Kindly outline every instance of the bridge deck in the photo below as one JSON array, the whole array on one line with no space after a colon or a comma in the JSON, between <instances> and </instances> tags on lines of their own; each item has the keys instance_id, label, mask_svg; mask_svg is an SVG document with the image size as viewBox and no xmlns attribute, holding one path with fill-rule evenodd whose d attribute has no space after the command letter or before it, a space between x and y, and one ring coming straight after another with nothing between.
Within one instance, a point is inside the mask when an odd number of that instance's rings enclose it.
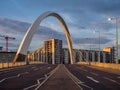
<instances>
[{"instance_id":1,"label":"bridge deck","mask_svg":"<svg viewBox=\"0 0 120 90\"><path fill-rule=\"evenodd\" d=\"M71 78L67 75L67 71L66 71L64 66L62 65L60 65L59 69L49 78L47 82L42 85L39 89L40 90L80 90L80 89Z\"/></svg>"}]
</instances>

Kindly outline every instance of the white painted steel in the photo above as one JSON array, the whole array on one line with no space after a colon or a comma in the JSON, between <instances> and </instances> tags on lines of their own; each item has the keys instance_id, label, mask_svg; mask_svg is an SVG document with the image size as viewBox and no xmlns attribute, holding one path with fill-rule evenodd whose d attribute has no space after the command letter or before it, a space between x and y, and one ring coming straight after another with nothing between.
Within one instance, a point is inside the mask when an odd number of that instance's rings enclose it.
<instances>
[{"instance_id":1,"label":"white painted steel","mask_svg":"<svg viewBox=\"0 0 120 90\"><path fill-rule=\"evenodd\" d=\"M23 38L21 43L19 47L16 55L14 59L14 63L15 63L17 59L19 54L21 54L26 55L28 50L28 48L32 39L34 33L37 31L38 27L42 20L49 16L53 16L57 18L59 21L63 29L66 36L67 41L70 55L70 63L73 64L73 56L72 43L71 39L70 34L66 25L64 21L61 16L56 13L52 12L46 12L44 13L38 17L34 23L29 27L26 33Z\"/></svg>"}]
</instances>

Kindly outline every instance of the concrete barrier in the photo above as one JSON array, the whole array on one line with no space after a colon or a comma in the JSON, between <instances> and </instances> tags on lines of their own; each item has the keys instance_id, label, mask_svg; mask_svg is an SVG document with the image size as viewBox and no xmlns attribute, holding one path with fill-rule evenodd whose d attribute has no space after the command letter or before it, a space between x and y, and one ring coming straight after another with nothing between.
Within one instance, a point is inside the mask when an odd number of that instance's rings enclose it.
<instances>
[{"instance_id":1,"label":"concrete barrier","mask_svg":"<svg viewBox=\"0 0 120 90\"><path fill-rule=\"evenodd\" d=\"M24 62L16 62L14 65L13 62L8 62L10 63L7 62L5 63L0 63L0 69L8 68L15 67L23 65L27 64Z\"/></svg>"},{"instance_id":2,"label":"concrete barrier","mask_svg":"<svg viewBox=\"0 0 120 90\"><path fill-rule=\"evenodd\" d=\"M90 65L95 66L106 68L118 70L120 70L120 64L117 64L113 63L115 64L111 63L104 63L94 62L90 62L90 64ZM89 62L79 62L76 64L81 64L88 65L89 63Z\"/></svg>"},{"instance_id":3,"label":"concrete barrier","mask_svg":"<svg viewBox=\"0 0 120 90\"><path fill-rule=\"evenodd\" d=\"M43 64L43 62L37 61L30 61L29 64Z\"/></svg>"},{"instance_id":4,"label":"concrete barrier","mask_svg":"<svg viewBox=\"0 0 120 90\"><path fill-rule=\"evenodd\" d=\"M10 63L0 63L0 69L10 68L14 67L23 66L21 65L26 65L26 62L16 62L14 65L13 62L8 62ZM35 61L30 61L29 64L43 64L43 62Z\"/></svg>"}]
</instances>

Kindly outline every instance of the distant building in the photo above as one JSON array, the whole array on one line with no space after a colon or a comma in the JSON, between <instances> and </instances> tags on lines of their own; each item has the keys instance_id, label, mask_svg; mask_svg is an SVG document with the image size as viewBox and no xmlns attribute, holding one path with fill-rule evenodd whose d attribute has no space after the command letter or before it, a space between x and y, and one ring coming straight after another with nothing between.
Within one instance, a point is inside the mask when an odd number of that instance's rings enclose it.
<instances>
[{"instance_id":1,"label":"distant building","mask_svg":"<svg viewBox=\"0 0 120 90\"><path fill-rule=\"evenodd\" d=\"M77 49L73 49L73 55L75 60L73 61L74 63L82 61L89 62L87 61L94 62L98 62L98 57L99 51L93 50L85 50ZM115 55L114 51L114 47L111 47L110 50L110 52L100 51L100 62L109 63L114 63L115 62L114 57L114 53ZM63 48L63 62L67 64L68 63L70 63L70 58L69 51L66 47L64 50Z\"/></svg>"},{"instance_id":2,"label":"distant building","mask_svg":"<svg viewBox=\"0 0 120 90\"><path fill-rule=\"evenodd\" d=\"M0 62L12 62L16 54L16 52L9 52L3 51L1 52L0 53Z\"/></svg>"},{"instance_id":3,"label":"distant building","mask_svg":"<svg viewBox=\"0 0 120 90\"><path fill-rule=\"evenodd\" d=\"M57 64L61 63L61 61L62 57L61 59L62 51L62 40L56 39L51 39L49 40L44 42L44 44L43 48L45 52L46 60L49 64Z\"/></svg>"},{"instance_id":4,"label":"distant building","mask_svg":"<svg viewBox=\"0 0 120 90\"><path fill-rule=\"evenodd\" d=\"M71 63L70 62L70 57L69 50L67 48L63 48L62 50L62 54L63 58L62 59L62 63L67 64Z\"/></svg>"},{"instance_id":5,"label":"distant building","mask_svg":"<svg viewBox=\"0 0 120 90\"><path fill-rule=\"evenodd\" d=\"M0 46L0 50L1 52L3 47L1 46Z\"/></svg>"},{"instance_id":6,"label":"distant building","mask_svg":"<svg viewBox=\"0 0 120 90\"><path fill-rule=\"evenodd\" d=\"M56 39L51 39L49 40L44 42L43 47L42 48L37 50L33 52L29 55L28 55L30 60L36 60L34 61L38 60L36 61L42 61L49 64L60 64L62 61L62 40Z\"/></svg>"},{"instance_id":7,"label":"distant building","mask_svg":"<svg viewBox=\"0 0 120 90\"><path fill-rule=\"evenodd\" d=\"M109 46L111 47L107 47L103 48L104 58L104 62L111 63L115 63L115 47Z\"/></svg>"},{"instance_id":8,"label":"distant building","mask_svg":"<svg viewBox=\"0 0 120 90\"><path fill-rule=\"evenodd\" d=\"M29 60L38 61L50 64L61 64L59 63L69 64L70 62L70 58L69 49L67 48L62 48L62 40L56 39L51 39L49 40L44 42L43 46L41 47L43 48L37 49L38 50L32 52L32 53L28 55ZM81 61L90 62L88 61L93 62L98 62L99 59L98 58L99 51L95 50L87 50L77 49L73 49L73 54L74 58L73 59L73 63L79 62ZM114 47L107 47L102 49L104 50L102 51L100 51L100 62L109 63L114 63L115 61L115 51Z\"/></svg>"}]
</instances>

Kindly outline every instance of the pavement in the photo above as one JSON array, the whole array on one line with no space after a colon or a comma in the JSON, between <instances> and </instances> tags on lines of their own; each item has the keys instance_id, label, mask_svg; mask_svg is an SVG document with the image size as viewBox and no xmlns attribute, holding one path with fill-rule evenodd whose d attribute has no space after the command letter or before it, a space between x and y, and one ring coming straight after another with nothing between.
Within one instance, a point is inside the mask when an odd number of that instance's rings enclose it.
<instances>
[{"instance_id":1,"label":"pavement","mask_svg":"<svg viewBox=\"0 0 120 90\"><path fill-rule=\"evenodd\" d=\"M68 72L66 70L65 66L61 64L55 73L41 86L38 90L81 90L81 88L68 76Z\"/></svg>"},{"instance_id":2,"label":"pavement","mask_svg":"<svg viewBox=\"0 0 120 90\"><path fill-rule=\"evenodd\" d=\"M29 65L22 67L24 66L22 66L18 68L8 69L7 71L7 69L4 71L0 72L0 90L24 90L25 88L29 88L25 90L35 90L30 88L30 87L34 88L40 83L43 81L46 75L57 67L57 65L45 64L36 64L34 65Z\"/></svg>"},{"instance_id":3,"label":"pavement","mask_svg":"<svg viewBox=\"0 0 120 90\"><path fill-rule=\"evenodd\" d=\"M94 65L90 66L86 65L88 67L96 69L103 71L105 71L111 73L117 74L120 75L120 70L113 69L101 67L97 66L92 66Z\"/></svg>"},{"instance_id":4,"label":"pavement","mask_svg":"<svg viewBox=\"0 0 120 90\"><path fill-rule=\"evenodd\" d=\"M79 65L75 64L72 65L68 64L70 65L65 65L68 70L82 82L80 83L79 84L83 90L120 90L120 75L118 74L112 73L112 71L108 70L107 71L103 69L105 68L103 68L95 67L83 65Z\"/></svg>"}]
</instances>

